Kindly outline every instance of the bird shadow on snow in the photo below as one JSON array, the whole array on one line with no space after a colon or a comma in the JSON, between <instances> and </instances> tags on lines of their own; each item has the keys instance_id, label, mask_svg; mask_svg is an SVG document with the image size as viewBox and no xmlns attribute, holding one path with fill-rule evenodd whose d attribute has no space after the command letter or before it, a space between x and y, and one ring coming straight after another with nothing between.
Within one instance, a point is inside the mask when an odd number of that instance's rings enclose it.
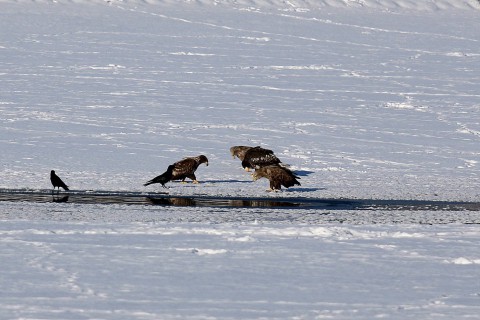
<instances>
[{"instance_id":1,"label":"bird shadow on snow","mask_svg":"<svg viewBox=\"0 0 480 320\"><path fill-rule=\"evenodd\" d=\"M292 187L291 189L283 188L282 187L282 192L295 192L304 193L317 191L326 190L328 189L324 187ZM210 180L200 181L199 184L204 184L229 183L255 183L254 181L250 180L239 180L234 179L230 180ZM297 170L296 173L298 176L306 176L314 172L309 171L301 171L299 175Z\"/></svg>"},{"instance_id":2,"label":"bird shadow on snow","mask_svg":"<svg viewBox=\"0 0 480 320\"><path fill-rule=\"evenodd\" d=\"M239 180L233 179L231 180L206 180L202 182L202 181L199 183L250 183L254 181L250 180Z\"/></svg>"},{"instance_id":3,"label":"bird shadow on snow","mask_svg":"<svg viewBox=\"0 0 480 320\"><path fill-rule=\"evenodd\" d=\"M296 187L291 189L290 189L287 191L294 192L312 192L316 191L327 190L327 188L323 187ZM313 171L305 170L295 170L294 173L299 177L306 177L316 172Z\"/></svg>"},{"instance_id":4,"label":"bird shadow on snow","mask_svg":"<svg viewBox=\"0 0 480 320\"><path fill-rule=\"evenodd\" d=\"M296 175L300 177L305 177L310 175L314 173L314 171L304 170L296 170L294 171L295 175Z\"/></svg>"},{"instance_id":5,"label":"bird shadow on snow","mask_svg":"<svg viewBox=\"0 0 480 320\"><path fill-rule=\"evenodd\" d=\"M173 186L176 184L181 185L185 187L192 187L200 185L210 184L233 183L254 183L254 181L250 179L245 180L231 179L220 179L218 180L201 180L196 184L192 184L191 182L183 183L179 181L173 181ZM326 188L322 187L297 187L290 189L282 189L283 192L300 192L302 193L326 190ZM304 170L294 170L295 174L299 177L306 177L314 173L314 171Z\"/></svg>"},{"instance_id":6,"label":"bird shadow on snow","mask_svg":"<svg viewBox=\"0 0 480 320\"><path fill-rule=\"evenodd\" d=\"M288 192L297 192L301 193L312 192L317 191L326 190L328 189L323 187L313 188L314 187L309 188L305 187L306 188L299 187L301 188L295 187L290 188L292 189L286 189L283 191Z\"/></svg>"}]
</instances>

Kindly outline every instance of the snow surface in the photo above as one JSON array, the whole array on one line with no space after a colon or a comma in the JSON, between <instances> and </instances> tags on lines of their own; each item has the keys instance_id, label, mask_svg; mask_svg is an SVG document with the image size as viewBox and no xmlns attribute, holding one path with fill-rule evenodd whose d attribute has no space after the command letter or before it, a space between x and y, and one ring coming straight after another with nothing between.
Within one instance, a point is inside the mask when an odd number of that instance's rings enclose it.
<instances>
[{"instance_id":1,"label":"snow surface","mask_svg":"<svg viewBox=\"0 0 480 320\"><path fill-rule=\"evenodd\" d=\"M408 199L480 201L480 94L478 89L480 58L479 2L455 0L428 1L398 0L252 0L48 1L0 0L0 188L33 190L50 189L49 173L53 168L73 190L106 190L136 192L166 191L156 186L142 187L144 182L163 172L170 163L190 155L206 154L211 165L198 168L199 185L168 183L170 195L376 199ZM479 212L475 211L351 211L243 208L173 207L1 201L0 206L0 319L455 319L478 318L480 302ZM260 145L271 149L300 176L302 185L279 193L266 193L267 180L253 182L227 150L234 145Z\"/></svg>"},{"instance_id":2,"label":"snow surface","mask_svg":"<svg viewBox=\"0 0 480 320\"><path fill-rule=\"evenodd\" d=\"M143 183L164 171L169 164L186 156L204 154L210 159L210 167L199 167L197 177L204 183L198 186L171 184L171 194L258 195L268 188L266 179L251 184L251 178L229 154L231 145L260 145L271 149L300 175L302 186L281 194L285 196L462 200L479 200L479 178L480 103L478 66L480 62L478 19L479 11L470 9L414 11L400 8L393 13L371 8L330 8L321 10L291 11L181 3L177 6L138 3L84 4L35 2L27 3L2 3L1 70L0 133L1 157L0 188L50 189L48 172L54 168L72 189L143 191L159 190L154 186L143 188ZM432 1L420 1L426 10ZM449 1L458 7L464 1ZM391 1L406 6L406 1Z\"/></svg>"},{"instance_id":3,"label":"snow surface","mask_svg":"<svg viewBox=\"0 0 480 320\"><path fill-rule=\"evenodd\" d=\"M434 226L368 226L261 224L221 224L131 223L28 221L3 221L0 226L2 263L0 303L1 319L377 319L476 319L480 311L478 227L462 225ZM103 211L97 208L92 214Z\"/></svg>"}]
</instances>

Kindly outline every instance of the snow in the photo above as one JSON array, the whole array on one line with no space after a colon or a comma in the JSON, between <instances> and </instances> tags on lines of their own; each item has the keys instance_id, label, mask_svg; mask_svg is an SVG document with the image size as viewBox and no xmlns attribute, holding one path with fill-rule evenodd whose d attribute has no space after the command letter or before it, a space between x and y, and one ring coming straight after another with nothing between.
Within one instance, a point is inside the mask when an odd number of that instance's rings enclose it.
<instances>
[{"instance_id":1,"label":"snow","mask_svg":"<svg viewBox=\"0 0 480 320\"><path fill-rule=\"evenodd\" d=\"M53 168L74 192L167 193L171 196L270 198L413 200L479 202L480 95L478 91L480 56L479 2L462 0L421 1L405 0L194 0L105 1L95 0L24 1L0 0L0 187L4 193L18 188L28 193L50 189L49 173ZM192 207L88 203L53 203L1 200L0 205L0 315L1 319L454 319L477 318L480 310L478 210L352 210L292 208ZM228 153L232 145L260 145L271 149L301 177L301 186L267 194L268 180L254 181ZM210 165L197 169L198 185L168 182L169 190L156 186L143 187L144 182L163 172L169 164L183 157L206 154Z\"/></svg>"},{"instance_id":2,"label":"snow","mask_svg":"<svg viewBox=\"0 0 480 320\"><path fill-rule=\"evenodd\" d=\"M453 14L463 21L460 26L450 11L411 11L404 9L391 13L365 8L313 10L298 13L272 9L254 10L224 6L209 6L207 11L197 4L180 4L176 7L140 3L82 4L36 2L32 4L3 4L2 29L2 115L1 141L3 153L0 187L49 189L51 184L44 172L54 169L74 189L144 191L143 182L163 172L169 164L186 156L206 154L212 165L198 169L198 177L204 183L201 193L254 196L266 189L267 182L245 183L251 179L228 154L231 145L260 145L274 150L280 159L302 175L302 187L283 194L293 196L363 198L412 198L448 200L478 200L478 175L479 103L477 66L479 62L477 20L479 11L457 10ZM197 193L199 189L172 184L171 193Z\"/></svg>"},{"instance_id":3,"label":"snow","mask_svg":"<svg viewBox=\"0 0 480 320\"><path fill-rule=\"evenodd\" d=\"M478 267L480 260L478 253L478 227L462 225L434 226L370 226L262 224L255 223L235 224L192 224L153 222L148 223L62 222L24 221L2 221L2 261L9 260L2 268L2 314L5 319L305 319L363 319L386 318L401 319L476 318L479 311Z\"/></svg>"}]
</instances>

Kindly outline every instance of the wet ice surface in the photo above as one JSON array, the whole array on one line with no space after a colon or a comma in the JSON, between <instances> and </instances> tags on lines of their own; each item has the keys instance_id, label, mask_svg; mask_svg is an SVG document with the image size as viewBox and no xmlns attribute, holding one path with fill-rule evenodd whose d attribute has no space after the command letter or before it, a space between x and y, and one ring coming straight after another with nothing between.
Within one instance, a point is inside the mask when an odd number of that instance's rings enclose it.
<instances>
[{"instance_id":1,"label":"wet ice surface","mask_svg":"<svg viewBox=\"0 0 480 320\"><path fill-rule=\"evenodd\" d=\"M109 212L121 211L132 212L131 217L120 215L120 221L144 221L146 216L147 221L192 221L199 222L206 221L219 223L228 222L250 222L254 220L285 222L291 223L295 222L316 224L337 222L355 224L403 224L408 223L431 224L445 224L449 223L472 224L480 223L480 202L455 202L449 201L403 200L346 199L275 197L228 197L205 195L185 196L171 195L167 192L158 193L101 191L84 190L57 193L51 190L24 190L0 189L0 201L5 202L9 217L33 219L50 219L54 217L48 211L60 209L61 214L53 218L64 220L63 211L69 212L73 205L76 211L79 205L84 205L86 211L93 209L108 212L100 216L107 221L111 218ZM24 215L23 210L11 212L16 203L51 204L44 207L45 212L29 214ZM81 220L81 213L74 219ZM165 212L176 212L173 216Z\"/></svg>"},{"instance_id":2,"label":"wet ice surface","mask_svg":"<svg viewBox=\"0 0 480 320\"><path fill-rule=\"evenodd\" d=\"M236 199L214 198L167 197L163 195L137 196L126 197L98 195L52 195L0 195L0 207L3 213L0 217L7 220L25 219L30 220L65 221L102 221L107 223L116 222L156 222L175 223L179 222L220 224L225 223L249 223L259 221L266 223L319 225L327 223L338 223L356 225L380 224L389 225L420 224L424 225L439 224L480 224L479 203L461 203L401 200L391 201L376 201L361 199L318 199L314 200L296 199L284 199L274 200L262 198L245 200Z\"/></svg>"}]
</instances>

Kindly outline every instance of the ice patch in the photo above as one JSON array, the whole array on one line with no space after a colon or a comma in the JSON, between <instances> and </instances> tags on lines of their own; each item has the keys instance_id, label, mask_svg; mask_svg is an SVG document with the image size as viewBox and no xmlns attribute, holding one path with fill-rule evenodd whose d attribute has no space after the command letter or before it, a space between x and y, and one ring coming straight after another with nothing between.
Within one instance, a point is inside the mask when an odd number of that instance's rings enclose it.
<instances>
[{"instance_id":1,"label":"ice patch","mask_svg":"<svg viewBox=\"0 0 480 320\"><path fill-rule=\"evenodd\" d=\"M318 171L335 172L347 171L345 170L347 169L340 167L325 167L327 168L322 168L318 169Z\"/></svg>"},{"instance_id":2,"label":"ice patch","mask_svg":"<svg viewBox=\"0 0 480 320\"><path fill-rule=\"evenodd\" d=\"M452 260L446 260L445 262L450 264L463 265L480 264L480 259L469 259L464 257L460 257Z\"/></svg>"},{"instance_id":3,"label":"ice patch","mask_svg":"<svg viewBox=\"0 0 480 320\"><path fill-rule=\"evenodd\" d=\"M240 39L250 40L262 42L268 42L272 40L268 37L240 37Z\"/></svg>"},{"instance_id":4,"label":"ice patch","mask_svg":"<svg viewBox=\"0 0 480 320\"><path fill-rule=\"evenodd\" d=\"M456 52L450 52L445 54L447 55L445 56L454 57L472 57L480 55L476 53Z\"/></svg>"},{"instance_id":5,"label":"ice patch","mask_svg":"<svg viewBox=\"0 0 480 320\"><path fill-rule=\"evenodd\" d=\"M248 236L236 237L231 237L227 238L228 241L235 242L252 242L256 241L256 239L252 237L247 235Z\"/></svg>"},{"instance_id":6,"label":"ice patch","mask_svg":"<svg viewBox=\"0 0 480 320\"><path fill-rule=\"evenodd\" d=\"M228 251L224 249L200 249L194 248L190 250L192 251L191 252L200 256L208 255L212 255L223 254L227 253Z\"/></svg>"},{"instance_id":7,"label":"ice patch","mask_svg":"<svg viewBox=\"0 0 480 320\"><path fill-rule=\"evenodd\" d=\"M404 103L390 102L385 104L384 103L384 107L390 109L409 110L413 110L421 112L426 112L428 111L428 107L423 106L419 106L413 105L409 103Z\"/></svg>"},{"instance_id":8,"label":"ice patch","mask_svg":"<svg viewBox=\"0 0 480 320\"><path fill-rule=\"evenodd\" d=\"M457 132L464 134L474 135L476 136L480 136L480 131L478 130L476 130L470 129L463 125L459 124L461 128L456 130L458 131Z\"/></svg>"},{"instance_id":9,"label":"ice patch","mask_svg":"<svg viewBox=\"0 0 480 320\"><path fill-rule=\"evenodd\" d=\"M284 65L286 66L278 65L272 65L274 66L265 67L266 69L281 70L332 70L333 68L328 66L320 65Z\"/></svg>"},{"instance_id":10,"label":"ice patch","mask_svg":"<svg viewBox=\"0 0 480 320\"><path fill-rule=\"evenodd\" d=\"M183 52L184 51L180 52L173 52L169 53L170 55L183 56L215 56L215 54L203 53L187 52Z\"/></svg>"}]
</instances>

